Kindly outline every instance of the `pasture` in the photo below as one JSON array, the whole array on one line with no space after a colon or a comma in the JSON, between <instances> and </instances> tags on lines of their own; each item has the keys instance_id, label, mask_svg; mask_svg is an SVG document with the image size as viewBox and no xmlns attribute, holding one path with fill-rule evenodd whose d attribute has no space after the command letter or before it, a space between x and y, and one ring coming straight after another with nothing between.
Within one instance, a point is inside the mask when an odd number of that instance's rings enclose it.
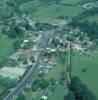
<instances>
[{"instance_id":1,"label":"pasture","mask_svg":"<svg viewBox=\"0 0 98 100\"><path fill-rule=\"evenodd\" d=\"M98 78L97 80L98 72L98 60L97 62L98 58L98 52L96 51L97 52L92 52L92 55L89 57L81 55L83 56L80 56L78 52L73 53L72 58L72 73L74 76L78 76L87 87L98 99L98 87L97 89L98 85Z\"/></svg>"},{"instance_id":2,"label":"pasture","mask_svg":"<svg viewBox=\"0 0 98 100\"><path fill-rule=\"evenodd\" d=\"M13 51L13 44L14 40L9 38L5 36L0 34L0 62L8 58L9 56Z\"/></svg>"},{"instance_id":3,"label":"pasture","mask_svg":"<svg viewBox=\"0 0 98 100\"><path fill-rule=\"evenodd\" d=\"M57 18L57 17L62 16L69 16L67 17L71 18L78 15L79 14L85 10L81 7L79 6L72 7L74 6L64 6L56 4L53 5L49 6L45 8L40 9L34 12L33 12L29 15L32 20L36 21L45 22L49 22L50 23L58 19Z\"/></svg>"}]
</instances>

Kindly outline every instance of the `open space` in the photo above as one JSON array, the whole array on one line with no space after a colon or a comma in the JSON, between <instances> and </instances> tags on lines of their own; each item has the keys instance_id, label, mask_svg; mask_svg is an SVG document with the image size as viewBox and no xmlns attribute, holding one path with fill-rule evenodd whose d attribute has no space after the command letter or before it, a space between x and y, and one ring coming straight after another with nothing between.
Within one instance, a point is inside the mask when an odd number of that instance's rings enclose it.
<instances>
[{"instance_id":1,"label":"open space","mask_svg":"<svg viewBox=\"0 0 98 100\"><path fill-rule=\"evenodd\" d=\"M95 15L91 16L90 16L84 19L83 20L83 21L86 20L90 22L94 22L94 21L98 23L98 14Z\"/></svg>"},{"instance_id":2,"label":"open space","mask_svg":"<svg viewBox=\"0 0 98 100\"><path fill-rule=\"evenodd\" d=\"M0 69L0 75L4 77L8 77L12 79L17 79L24 74L25 70L25 68L13 67L4 67ZM6 73L6 74L5 75L5 73Z\"/></svg>"},{"instance_id":3,"label":"open space","mask_svg":"<svg viewBox=\"0 0 98 100\"><path fill-rule=\"evenodd\" d=\"M76 4L80 2L82 0L61 0L61 3L68 4Z\"/></svg>"},{"instance_id":4,"label":"open space","mask_svg":"<svg viewBox=\"0 0 98 100\"><path fill-rule=\"evenodd\" d=\"M74 54L73 52L72 61L72 66L73 70L72 73L74 76L78 76L87 87L93 94L94 92L94 94L98 99L98 87L97 89L98 85L98 81L96 77L98 76L98 60L97 62L98 56L98 52L92 52L92 56L89 57L85 56L80 56L79 53L75 52ZM83 70L86 70L84 73Z\"/></svg>"},{"instance_id":5,"label":"open space","mask_svg":"<svg viewBox=\"0 0 98 100\"><path fill-rule=\"evenodd\" d=\"M52 22L58 19L57 18L57 17L62 16L67 16L71 18L75 16L76 16L83 11L85 10L81 7L79 6L74 7L70 6L64 6L55 4L50 6L49 6L45 8L39 9L38 11L34 12L33 11L30 15L30 18L35 21L48 22Z\"/></svg>"},{"instance_id":6,"label":"open space","mask_svg":"<svg viewBox=\"0 0 98 100\"><path fill-rule=\"evenodd\" d=\"M47 99L50 100L64 100L64 96L68 93L67 87L66 89L65 86L57 85L55 89L54 90L53 94Z\"/></svg>"},{"instance_id":7,"label":"open space","mask_svg":"<svg viewBox=\"0 0 98 100\"><path fill-rule=\"evenodd\" d=\"M9 56L13 51L13 44L14 40L0 34L0 62L8 58Z\"/></svg>"}]
</instances>

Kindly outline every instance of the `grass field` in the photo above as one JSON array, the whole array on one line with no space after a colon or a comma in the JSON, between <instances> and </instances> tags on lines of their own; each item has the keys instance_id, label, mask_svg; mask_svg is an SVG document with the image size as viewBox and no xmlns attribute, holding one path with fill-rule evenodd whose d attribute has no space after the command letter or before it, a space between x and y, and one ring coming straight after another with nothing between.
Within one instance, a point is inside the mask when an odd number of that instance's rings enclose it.
<instances>
[{"instance_id":1,"label":"grass field","mask_svg":"<svg viewBox=\"0 0 98 100\"><path fill-rule=\"evenodd\" d=\"M73 73L72 71L73 75L74 75L79 77L82 81L89 89L92 93L94 93L97 98L98 98L98 78L97 80L98 72L98 52L94 52L94 54L92 51L92 56L90 57L83 56L79 56L79 54L78 53L74 53L72 57L72 63ZM85 68L87 71L86 72L82 72L82 70Z\"/></svg>"},{"instance_id":2,"label":"grass field","mask_svg":"<svg viewBox=\"0 0 98 100\"><path fill-rule=\"evenodd\" d=\"M0 94L7 88L5 86L1 86L0 84Z\"/></svg>"},{"instance_id":3,"label":"grass field","mask_svg":"<svg viewBox=\"0 0 98 100\"><path fill-rule=\"evenodd\" d=\"M93 16L90 16L84 19L85 20L90 21L88 22L93 22L94 21L98 23L98 14L97 14Z\"/></svg>"},{"instance_id":4,"label":"grass field","mask_svg":"<svg viewBox=\"0 0 98 100\"><path fill-rule=\"evenodd\" d=\"M23 3L20 7L20 9L24 12L28 12L29 13L33 11L35 9L41 5L41 1L40 3L39 0L32 0L34 1L29 1L25 3Z\"/></svg>"},{"instance_id":5,"label":"grass field","mask_svg":"<svg viewBox=\"0 0 98 100\"><path fill-rule=\"evenodd\" d=\"M9 38L2 35L0 35L0 62L7 58L13 51L13 41L15 40L9 39Z\"/></svg>"},{"instance_id":6,"label":"grass field","mask_svg":"<svg viewBox=\"0 0 98 100\"><path fill-rule=\"evenodd\" d=\"M62 53L61 55L62 55L66 58L62 58L64 59L64 63L63 64L59 55L56 59L56 61L57 63L55 67L50 71L49 72L45 77L48 81L49 80L52 78L57 81L59 81L61 77L61 73L64 71L66 71L66 66L67 54Z\"/></svg>"},{"instance_id":7,"label":"grass field","mask_svg":"<svg viewBox=\"0 0 98 100\"><path fill-rule=\"evenodd\" d=\"M30 13L30 17L32 20L46 22L52 22L59 16L67 16L72 17L76 16L83 11L85 10L81 8L83 7L78 6L74 7L70 6L64 6L55 4L50 6L49 6L45 8L39 9L38 11L34 12L33 11L31 15Z\"/></svg>"},{"instance_id":8,"label":"grass field","mask_svg":"<svg viewBox=\"0 0 98 100\"><path fill-rule=\"evenodd\" d=\"M68 4L76 4L80 2L82 0L61 0L61 3Z\"/></svg>"},{"instance_id":9,"label":"grass field","mask_svg":"<svg viewBox=\"0 0 98 100\"><path fill-rule=\"evenodd\" d=\"M68 93L67 87L66 89L65 86L57 85L53 93L48 99L49 100L64 100L64 96Z\"/></svg>"}]
</instances>

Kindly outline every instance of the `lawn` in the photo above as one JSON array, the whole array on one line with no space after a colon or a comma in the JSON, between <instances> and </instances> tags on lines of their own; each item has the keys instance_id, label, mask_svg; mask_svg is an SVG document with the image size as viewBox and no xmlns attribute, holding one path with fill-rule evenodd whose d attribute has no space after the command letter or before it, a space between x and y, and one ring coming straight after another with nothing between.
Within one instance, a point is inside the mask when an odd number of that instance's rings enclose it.
<instances>
[{"instance_id":1,"label":"lawn","mask_svg":"<svg viewBox=\"0 0 98 100\"><path fill-rule=\"evenodd\" d=\"M67 87L66 89L65 86L57 85L55 89L54 90L53 94L47 99L50 100L64 100L64 96L68 93Z\"/></svg>"},{"instance_id":2,"label":"lawn","mask_svg":"<svg viewBox=\"0 0 98 100\"><path fill-rule=\"evenodd\" d=\"M13 39L9 39L9 38L0 34L0 62L6 59L7 57L8 59L8 57L13 51L13 42L14 40Z\"/></svg>"},{"instance_id":3,"label":"lawn","mask_svg":"<svg viewBox=\"0 0 98 100\"><path fill-rule=\"evenodd\" d=\"M33 11L30 15L30 18L35 21L48 22L52 22L58 18L56 17L63 16L69 16L71 18L75 16L76 16L83 11L85 10L81 7L79 6L71 7L73 6L64 6L55 4L50 6L49 6L45 8L39 9L38 11L34 12Z\"/></svg>"},{"instance_id":4,"label":"lawn","mask_svg":"<svg viewBox=\"0 0 98 100\"><path fill-rule=\"evenodd\" d=\"M95 94L98 99L98 78L97 80L98 72L98 52L94 52L94 54L92 51L92 56L91 57L81 56L77 53L74 53L72 57L72 65L73 73L72 71L73 75L74 75L79 77L82 81L88 88L91 92ZM81 71L85 68L86 70L86 72Z\"/></svg>"}]
</instances>

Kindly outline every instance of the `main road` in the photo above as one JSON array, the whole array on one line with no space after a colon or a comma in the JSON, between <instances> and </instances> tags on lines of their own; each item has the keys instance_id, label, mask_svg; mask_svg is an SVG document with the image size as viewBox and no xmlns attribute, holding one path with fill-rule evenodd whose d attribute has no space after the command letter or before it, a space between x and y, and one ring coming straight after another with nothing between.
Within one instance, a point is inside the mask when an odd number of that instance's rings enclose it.
<instances>
[{"instance_id":1,"label":"main road","mask_svg":"<svg viewBox=\"0 0 98 100\"><path fill-rule=\"evenodd\" d=\"M23 79L17 86L14 90L9 93L3 100L12 100L16 98L23 90L27 85L31 84L31 83L33 80L32 75L33 77L33 75L37 69L39 65L41 59L46 49L50 43L49 42L50 40L53 36L53 31L51 35L51 32L46 32L49 33L45 38L43 35L44 39L42 38L43 39L40 44L40 48L43 48L43 50L39 52L38 53L37 60L36 60L34 65L33 65L29 71Z\"/></svg>"}]
</instances>

